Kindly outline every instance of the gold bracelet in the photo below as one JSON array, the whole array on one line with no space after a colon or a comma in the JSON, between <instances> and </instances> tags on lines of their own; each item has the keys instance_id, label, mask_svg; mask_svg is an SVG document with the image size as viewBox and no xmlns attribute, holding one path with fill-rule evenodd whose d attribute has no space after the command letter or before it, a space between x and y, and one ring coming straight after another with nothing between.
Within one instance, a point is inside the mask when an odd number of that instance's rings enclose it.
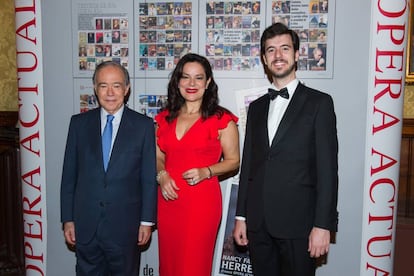
<instances>
[{"instance_id":1,"label":"gold bracelet","mask_svg":"<svg viewBox=\"0 0 414 276\"><path fill-rule=\"evenodd\" d=\"M207 179L210 179L213 175L212 171L209 166L207 168L209 172L209 177L208 175Z\"/></svg>"},{"instance_id":2,"label":"gold bracelet","mask_svg":"<svg viewBox=\"0 0 414 276\"><path fill-rule=\"evenodd\" d=\"M165 170L161 170L157 173L156 177L156 181L159 183L162 176L166 174L167 174L169 173Z\"/></svg>"}]
</instances>

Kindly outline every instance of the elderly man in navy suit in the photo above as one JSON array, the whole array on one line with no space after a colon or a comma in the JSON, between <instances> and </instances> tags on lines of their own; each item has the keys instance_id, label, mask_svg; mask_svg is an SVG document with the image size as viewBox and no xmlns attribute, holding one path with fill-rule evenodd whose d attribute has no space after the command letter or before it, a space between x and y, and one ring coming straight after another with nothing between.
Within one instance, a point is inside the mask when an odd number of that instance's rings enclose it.
<instances>
[{"instance_id":1,"label":"elderly man in navy suit","mask_svg":"<svg viewBox=\"0 0 414 276\"><path fill-rule=\"evenodd\" d=\"M263 63L272 83L269 92L250 104L248 112L240 179L234 236L236 242L241 246L249 245L254 276L315 276L315 259L327 253L329 249L331 232L337 231L338 148L335 113L332 99L329 95L305 86L298 81L295 74L296 64L299 59L299 39L296 33L280 23L275 23L266 29L261 38L261 54Z\"/></svg>"},{"instance_id":2,"label":"elderly man in navy suit","mask_svg":"<svg viewBox=\"0 0 414 276\"><path fill-rule=\"evenodd\" d=\"M65 239L68 245L75 248L77 258L76 275L138 275L140 256L140 246L149 243L152 227L156 220L156 168L154 123L151 119L130 109L125 105L130 92L130 81L128 71L116 62L104 62L98 65L93 76L94 90L101 107L85 113L72 116L69 129L64 160L61 187L61 217Z\"/></svg>"}]
</instances>

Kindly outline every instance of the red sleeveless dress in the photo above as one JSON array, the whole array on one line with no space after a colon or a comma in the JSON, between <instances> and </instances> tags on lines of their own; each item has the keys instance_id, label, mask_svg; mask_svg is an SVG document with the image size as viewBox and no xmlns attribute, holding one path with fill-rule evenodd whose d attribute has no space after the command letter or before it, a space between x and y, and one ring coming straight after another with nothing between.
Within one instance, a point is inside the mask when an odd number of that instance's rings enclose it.
<instances>
[{"instance_id":1,"label":"red sleeveless dress","mask_svg":"<svg viewBox=\"0 0 414 276\"><path fill-rule=\"evenodd\" d=\"M158 195L158 227L160 276L211 276L212 265L215 243L222 212L222 200L219 182L217 177L206 179L193 186L189 185L182 177L183 172L189 169L206 167L216 163L220 160L222 153L220 142L218 138L218 131L227 127L230 121L237 122L238 118L232 114L224 113L220 119L216 116L211 116L206 120L198 119L179 141L176 135L176 127L177 119L168 124L165 118L168 113L164 111L157 115L155 119L158 124L157 141L159 147L165 154L165 168L181 190L177 190L178 200L166 201L162 196L159 188Z\"/></svg>"}]
</instances>

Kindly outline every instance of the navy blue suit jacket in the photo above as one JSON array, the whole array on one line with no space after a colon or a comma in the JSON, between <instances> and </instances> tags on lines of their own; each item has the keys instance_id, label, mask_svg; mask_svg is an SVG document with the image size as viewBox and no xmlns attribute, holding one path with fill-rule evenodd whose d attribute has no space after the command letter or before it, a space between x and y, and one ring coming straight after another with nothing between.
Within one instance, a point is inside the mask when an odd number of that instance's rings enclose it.
<instances>
[{"instance_id":1,"label":"navy blue suit jacket","mask_svg":"<svg viewBox=\"0 0 414 276\"><path fill-rule=\"evenodd\" d=\"M69 128L63 168L61 187L61 222L71 221L75 222L76 241L82 243L87 243L93 236L100 218L105 217L111 226L108 230L114 241L121 245L137 241L139 225L141 221L156 222L156 194L157 190L156 176L155 135L153 120L132 110L125 106L117 134L114 143L107 171L104 171L102 153L100 109L95 109L88 112L72 116Z\"/></svg>"},{"instance_id":2,"label":"navy blue suit jacket","mask_svg":"<svg viewBox=\"0 0 414 276\"><path fill-rule=\"evenodd\" d=\"M249 105L239 187L238 200L236 215L245 217L249 231L256 231L265 221L268 230L274 237L291 239L300 238L307 238L311 230L315 226L333 231L337 230L337 210L338 166L337 159L338 149L335 112L332 99L329 95L307 87L299 83L269 147L267 120L270 100L269 95L264 95Z\"/></svg>"}]
</instances>

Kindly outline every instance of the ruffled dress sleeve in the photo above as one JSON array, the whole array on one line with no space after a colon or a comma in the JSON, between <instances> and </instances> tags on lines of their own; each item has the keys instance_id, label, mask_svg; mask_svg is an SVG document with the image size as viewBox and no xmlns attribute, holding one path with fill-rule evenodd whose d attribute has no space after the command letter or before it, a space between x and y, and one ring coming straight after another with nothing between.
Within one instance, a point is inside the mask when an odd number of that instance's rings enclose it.
<instances>
[{"instance_id":1,"label":"ruffled dress sleeve","mask_svg":"<svg viewBox=\"0 0 414 276\"><path fill-rule=\"evenodd\" d=\"M220 130L226 128L228 124L230 121L234 121L237 125L238 119L239 118L232 113L229 113L225 112L219 120L219 128Z\"/></svg>"},{"instance_id":2,"label":"ruffled dress sleeve","mask_svg":"<svg viewBox=\"0 0 414 276\"><path fill-rule=\"evenodd\" d=\"M168 116L168 112L166 109L155 116L155 120L157 124L157 132L156 130L157 143L159 147L161 150L165 149L165 139L162 139L167 136L165 135L168 130L168 123L166 119L167 114Z\"/></svg>"},{"instance_id":3,"label":"ruffled dress sleeve","mask_svg":"<svg viewBox=\"0 0 414 276\"><path fill-rule=\"evenodd\" d=\"M225 129L228 125L230 121L234 121L237 125L238 119L238 117L233 114L229 112L224 112L220 118L218 115L212 117L212 125L214 125L214 127L211 127L210 130L210 137L214 137L217 138L219 134L219 130Z\"/></svg>"}]
</instances>

